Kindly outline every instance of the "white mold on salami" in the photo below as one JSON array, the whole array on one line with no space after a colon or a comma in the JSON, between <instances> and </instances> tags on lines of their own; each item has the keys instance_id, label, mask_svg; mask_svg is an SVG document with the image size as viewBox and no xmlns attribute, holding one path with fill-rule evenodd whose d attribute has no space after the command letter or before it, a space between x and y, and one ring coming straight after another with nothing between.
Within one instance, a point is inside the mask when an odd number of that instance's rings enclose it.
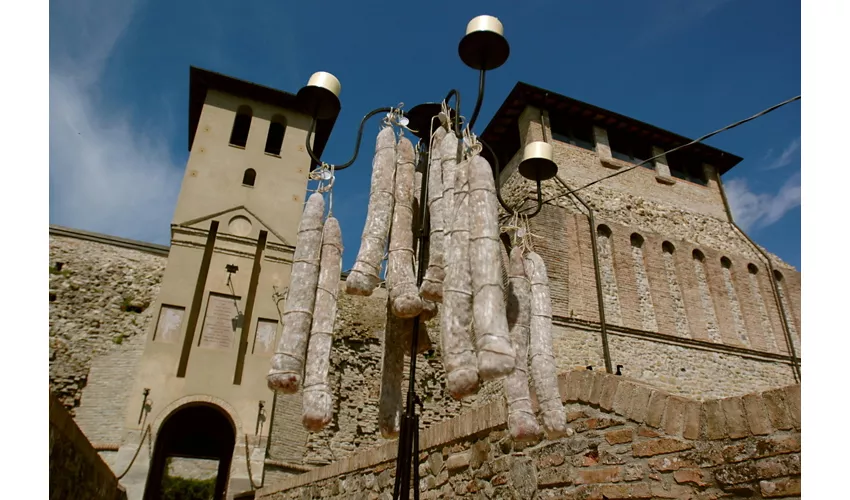
<instances>
[{"instance_id":1,"label":"white mold on salami","mask_svg":"<svg viewBox=\"0 0 850 500\"><path fill-rule=\"evenodd\" d=\"M519 441L532 440L540 434L540 428L534 413L530 397L528 374L528 346L531 312L531 285L525 271L521 247L514 247L510 253L508 269L507 305L507 319L513 344L516 351L516 365L514 371L505 378L504 387L508 408L508 426L512 439Z\"/></svg>"},{"instance_id":2,"label":"white mold on salami","mask_svg":"<svg viewBox=\"0 0 850 500\"><path fill-rule=\"evenodd\" d=\"M367 216L361 239L361 245L353 267L346 280L346 293L353 295L370 296L380 281L380 271L392 218L395 162L395 137L392 127L387 126L383 128L377 136L371 183L370 195Z\"/></svg>"},{"instance_id":3,"label":"white mold on salami","mask_svg":"<svg viewBox=\"0 0 850 500\"><path fill-rule=\"evenodd\" d=\"M454 192L455 200L455 212L452 225L447 238L447 271L443 286L443 299L441 315L441 345L442 357L446 374L446 386L449 393L454 399L460 399L475 393L479 386L478 364L471 336L473 319L472 308L472 280L469 262L469 204L468 163L463 162L456 171Z\"/></svg>"},{"instance_id":4,"label":"white mold on salami","mask_svg":"<svg viewBox=\"0 0 850 500\"><path fill-rule=\"evenodd\" d=\"M401 418L403 410L402 389L404 362L404 353L410 346L404 342L406 331L408 340L414 319L397 318L391 311L389 300L387 306L386 322L383 343L383 351L380 392L378 410L378 424L381 434L385 438L393 438L398 436L400 428Z\"/></svg>"},{"instance_id":5,"label":"white mold on salami","mask_svg":"<svg viewBox=\"0 0 850 500\"><path fill-rule=\"evenodd\" d=\"M387 266L387 286L393 314L401 318L413 318L420 314L423 306L416 283L414 263L413 234L414 218L413 214L414 186L414 153L412 143L406 137L402 137L397 144L397 165L395 178L394 205Z\"/></svg>"},{"instance_id":6,"label":"white mold on salami","mask_svg":"<svg viewBox=\"0 0 850 500\"><path fill-rule=\"evenodd\" d=\"M556 368L554 358L551 329L551 300L546 267L541 257L533 251L526 255L524 263L526 274L530 278L532 294L530 339L529 344L529 364L533 381L536 389L543 426L548 439L556 439L567 434L566 415L558 388Z\"/></svg>"},{"instance_id":7,"label":"white mold on salami","mask_svg":"<svg viewBox=\"0 0 850 500\"><path fill-rule=\"evenodd\" d=\"M434 132L433 145L429 161L428 184L428 200L430 228L428 255L428 266L419 290L421 297L434 302L442 302L443 296L443 281L445 277L445 263L444 250L446 229L444 204L442 171L440 151L440 145L447 135L445 127L440 127Z\"/></svg>"},{"instance_id":8,"label":"white mold on salami","mask_svg":"<svg viewBox=\"0 0 850 500\"><path fill-rule=\"evenodd\" d=\"M492 170L488 162L479 155L475 155L469 162L469 208L470 218L469 259L472 279L474 328L477 336L476 342L479 376L485 381L504 377L514 370L516 352L510 340L507 323L503 285L499 263L501 258L500 249L498 214L498 204Z\"/></svg>"},{"instance_id":9,"label":"white mold on salami","mask_svg":"<svg viewBox=\"0 0 850 500\"><path fill-rule=\"evenodd\" d=\"M331 421L333 402L328 379L333 332L337 313L337 303L339 288L339 277L341 269L342 243L341 231L338 220L332 216L324 222L319 279L316 295L311 333L308 345L303 388L302 411L302 422L305 428L314 432L322 429Z\"/></svg>"},{"instance_id":10,"label":"white mold on salami","mask_svg":"<svg viewBox=\"0 0 850 500\"><path fill-rule=\"evenodd\" d=\"M300 222L293 261L289 288L282 318L282 334L275 353L271 361L271 368L267 377L268 388L290 394L298 391L304 370L304 363L313 317L319 274L324 208L324 200L321 193L313 193L308 199Z\"/></svg>"}]
</instances>

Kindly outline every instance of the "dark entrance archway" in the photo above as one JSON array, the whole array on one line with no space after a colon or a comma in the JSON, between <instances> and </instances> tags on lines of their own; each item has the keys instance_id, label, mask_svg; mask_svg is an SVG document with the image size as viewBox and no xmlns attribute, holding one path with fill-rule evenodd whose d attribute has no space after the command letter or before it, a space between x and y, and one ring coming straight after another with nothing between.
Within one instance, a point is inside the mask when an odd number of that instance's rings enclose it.
<instances>
[{"instance_id":1,"label":"dark entrance archway","mask_svg":"<svg viewBox=\"0 0 850 500\"><path fill-rule=\"evenodd\" d=\"M176 457L218 460L218 472L215 487L214 500L223 500L228 480L235 442L235 426L227 414L217 406L205 403L190 403L175 410L165 419L158 432L144 494L144 500L160 500L162 484L168 457Z\"/></svg>"}]
</instances>

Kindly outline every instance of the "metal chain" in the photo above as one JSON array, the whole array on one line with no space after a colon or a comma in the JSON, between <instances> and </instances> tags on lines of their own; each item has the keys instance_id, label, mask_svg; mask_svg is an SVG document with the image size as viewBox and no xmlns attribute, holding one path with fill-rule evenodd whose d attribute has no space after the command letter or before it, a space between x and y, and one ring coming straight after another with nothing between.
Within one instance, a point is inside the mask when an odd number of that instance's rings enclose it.
<instances>
[{"instance_id":1,"label":"metal chain","mask_svg":"<svg viewBox=\"0 0 850 500\"><path fill-rule=\"evenodd\" d=\"M141 449L144 444L145 437L150 435L152 425L148 424L142 436L138 447L135 453L130 462L126 468L116 479L120 481L123 477L127 474L134 463Z\"/></svg>"}]
</instances>

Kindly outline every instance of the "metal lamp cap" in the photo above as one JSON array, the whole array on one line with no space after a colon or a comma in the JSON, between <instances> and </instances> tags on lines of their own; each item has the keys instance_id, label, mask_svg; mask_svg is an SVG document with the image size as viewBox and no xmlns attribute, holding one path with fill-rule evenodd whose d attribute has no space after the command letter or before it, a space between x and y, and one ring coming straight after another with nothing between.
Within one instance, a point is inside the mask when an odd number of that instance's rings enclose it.
<instances>
[{"instance_id":1,"label":"metal lamp cap","mask_svg":"<svg viewBox=\"0 0 850 500\"><path fill-rule=\"evenodd\" d=\"M556 175L558 171L558 167L553 160L553 150L551 144L543 141L536 141L526 145L523 151L523 159L518 168L520 174L527 179L544 181L550 179Z\"/></svg>"},{"instance_id":2,"label":"metal lamp cap","mask_svg":"<svg viewBox=\"0 0 850 500\"><path fill-rule=\"evenodd\" d=\"M341 90L341 85L339 80L333 75L327 72L320 71L313 74L308 81L307 86L319 87L328 90L336 96L339 97Z\"/></svg>"},{"instance_id":3,"label":"metal lamp cap","mask_svg":"<svg viewBox=\"0 0 850 500\"><path fill-rule=\"evenodd\" d=\"M499 35L504 36L504 31L502 23L494 16L482 15L474 18L467 24L466 33L468 35L474 32L481 31L487 31L496 33Z\"/></svg>"}]
</instances>

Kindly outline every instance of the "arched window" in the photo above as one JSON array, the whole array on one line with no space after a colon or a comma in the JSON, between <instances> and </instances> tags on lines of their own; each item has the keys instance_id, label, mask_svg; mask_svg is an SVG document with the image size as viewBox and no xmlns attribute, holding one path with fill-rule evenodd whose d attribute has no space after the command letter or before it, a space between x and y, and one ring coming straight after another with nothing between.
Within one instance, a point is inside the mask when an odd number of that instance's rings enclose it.
<instances>
[{"instance_id":1,"label":"arched window","mask_svg":"<svg viewBox=\"0 0 850 500\"><path fill-rule=\"evenodd\" d=\"M752 263L749 263L747 267L749 272L749 273L754 274L754 275L758 273L758 269L757 266Z\"/></svg>"},{"instance_id":2,"label":"arched window","mask_svg":"<svg viewBox=\"0 0 850 500\"><path fill-rule=\"evenodd\" d=\"M246 145L252 118L252 111L249 106L243 105L238 108L235 118L230 138L230 144L244 148Z\"/></svg>"},{"instance_id":3,"label":"arched window","mask_svg":"<svg viewBox=\"0 0 850 500\"><path fill-rule=\"evenodd\" d=\"M777 282L781 282L783 280L783 276L778 270L774 270L774 277Z\"/></svg>"},{"instance_id":4,"label":"arched window","mask_svg":"<svg viewBox=\"0 0 850 500\"><path fill-rule=\"evenodd\" d=\"M609 238L612 236L612 232L610 228L606 225L603 224L598 226L597 231L598 235L604 237Z\"/></svg>"},{"instance_id":5,"label":"arched window","mask_svg":"<svg viewBox=\"0 0 850 500\"><path fill-rule=\"evenodd\" d=\"M242 184L246 186L254 186L256 178L256 172L253 168L249 168L244 171L243 177Z\"/></svg>"},{"instance_id":6,"label":"arched window","mask_svg":"<svg viewBox=\"0 0 850 500\"><path fill-rule=\"evenodd\" d=\"M693 253L693 258L698 261L703 262L705 258L704 254L699 250L694 248Z\"/></svg>"},{"instance_id":7,"label":"arched window","mask_svg":"<svg viewBox=\"0 0 850 500\"><path fill-rule=\"evenodd\" d=\"M640 235L637 233L633 233L630 237L630 241L632 246L640 248L642 247L644 242L644 238Z\"/></svg>"},{"instance_id":8,"label":"arched window","mask_svg":"<svg viewBox=\"0 0 850 500\"><path fill-rule=\"evenodd\" d=\"M732 263L730 259L724 256L720 259L721 264L723 268L730 269L732 265Z\"/></svg>"},{"instance_id":9,"label":"arched window","mask_svg":"<svg viewBox=\"0 0 850 500\"><path fill-rule=\"evenodd\" d=\"M674 257L675 247L670 241L664 241L661 246L662 248L662 258L673 308L676 329L676 333L683 337L690 338L691 334L683 295L678 278L678 271Z\"/></svg>"},{"instance_id":10,"label":"arched window","mask_svg":"<svg viewBox=\"0 0 850 500\"><path fill-rule=\"evenodd\" d=\"M285 118L279 115L275 115L272 119L270 124L265 147L265 152L274 155L280 155L280 154L285 133L286 123Z\"/></svg>"}]
</instances>

